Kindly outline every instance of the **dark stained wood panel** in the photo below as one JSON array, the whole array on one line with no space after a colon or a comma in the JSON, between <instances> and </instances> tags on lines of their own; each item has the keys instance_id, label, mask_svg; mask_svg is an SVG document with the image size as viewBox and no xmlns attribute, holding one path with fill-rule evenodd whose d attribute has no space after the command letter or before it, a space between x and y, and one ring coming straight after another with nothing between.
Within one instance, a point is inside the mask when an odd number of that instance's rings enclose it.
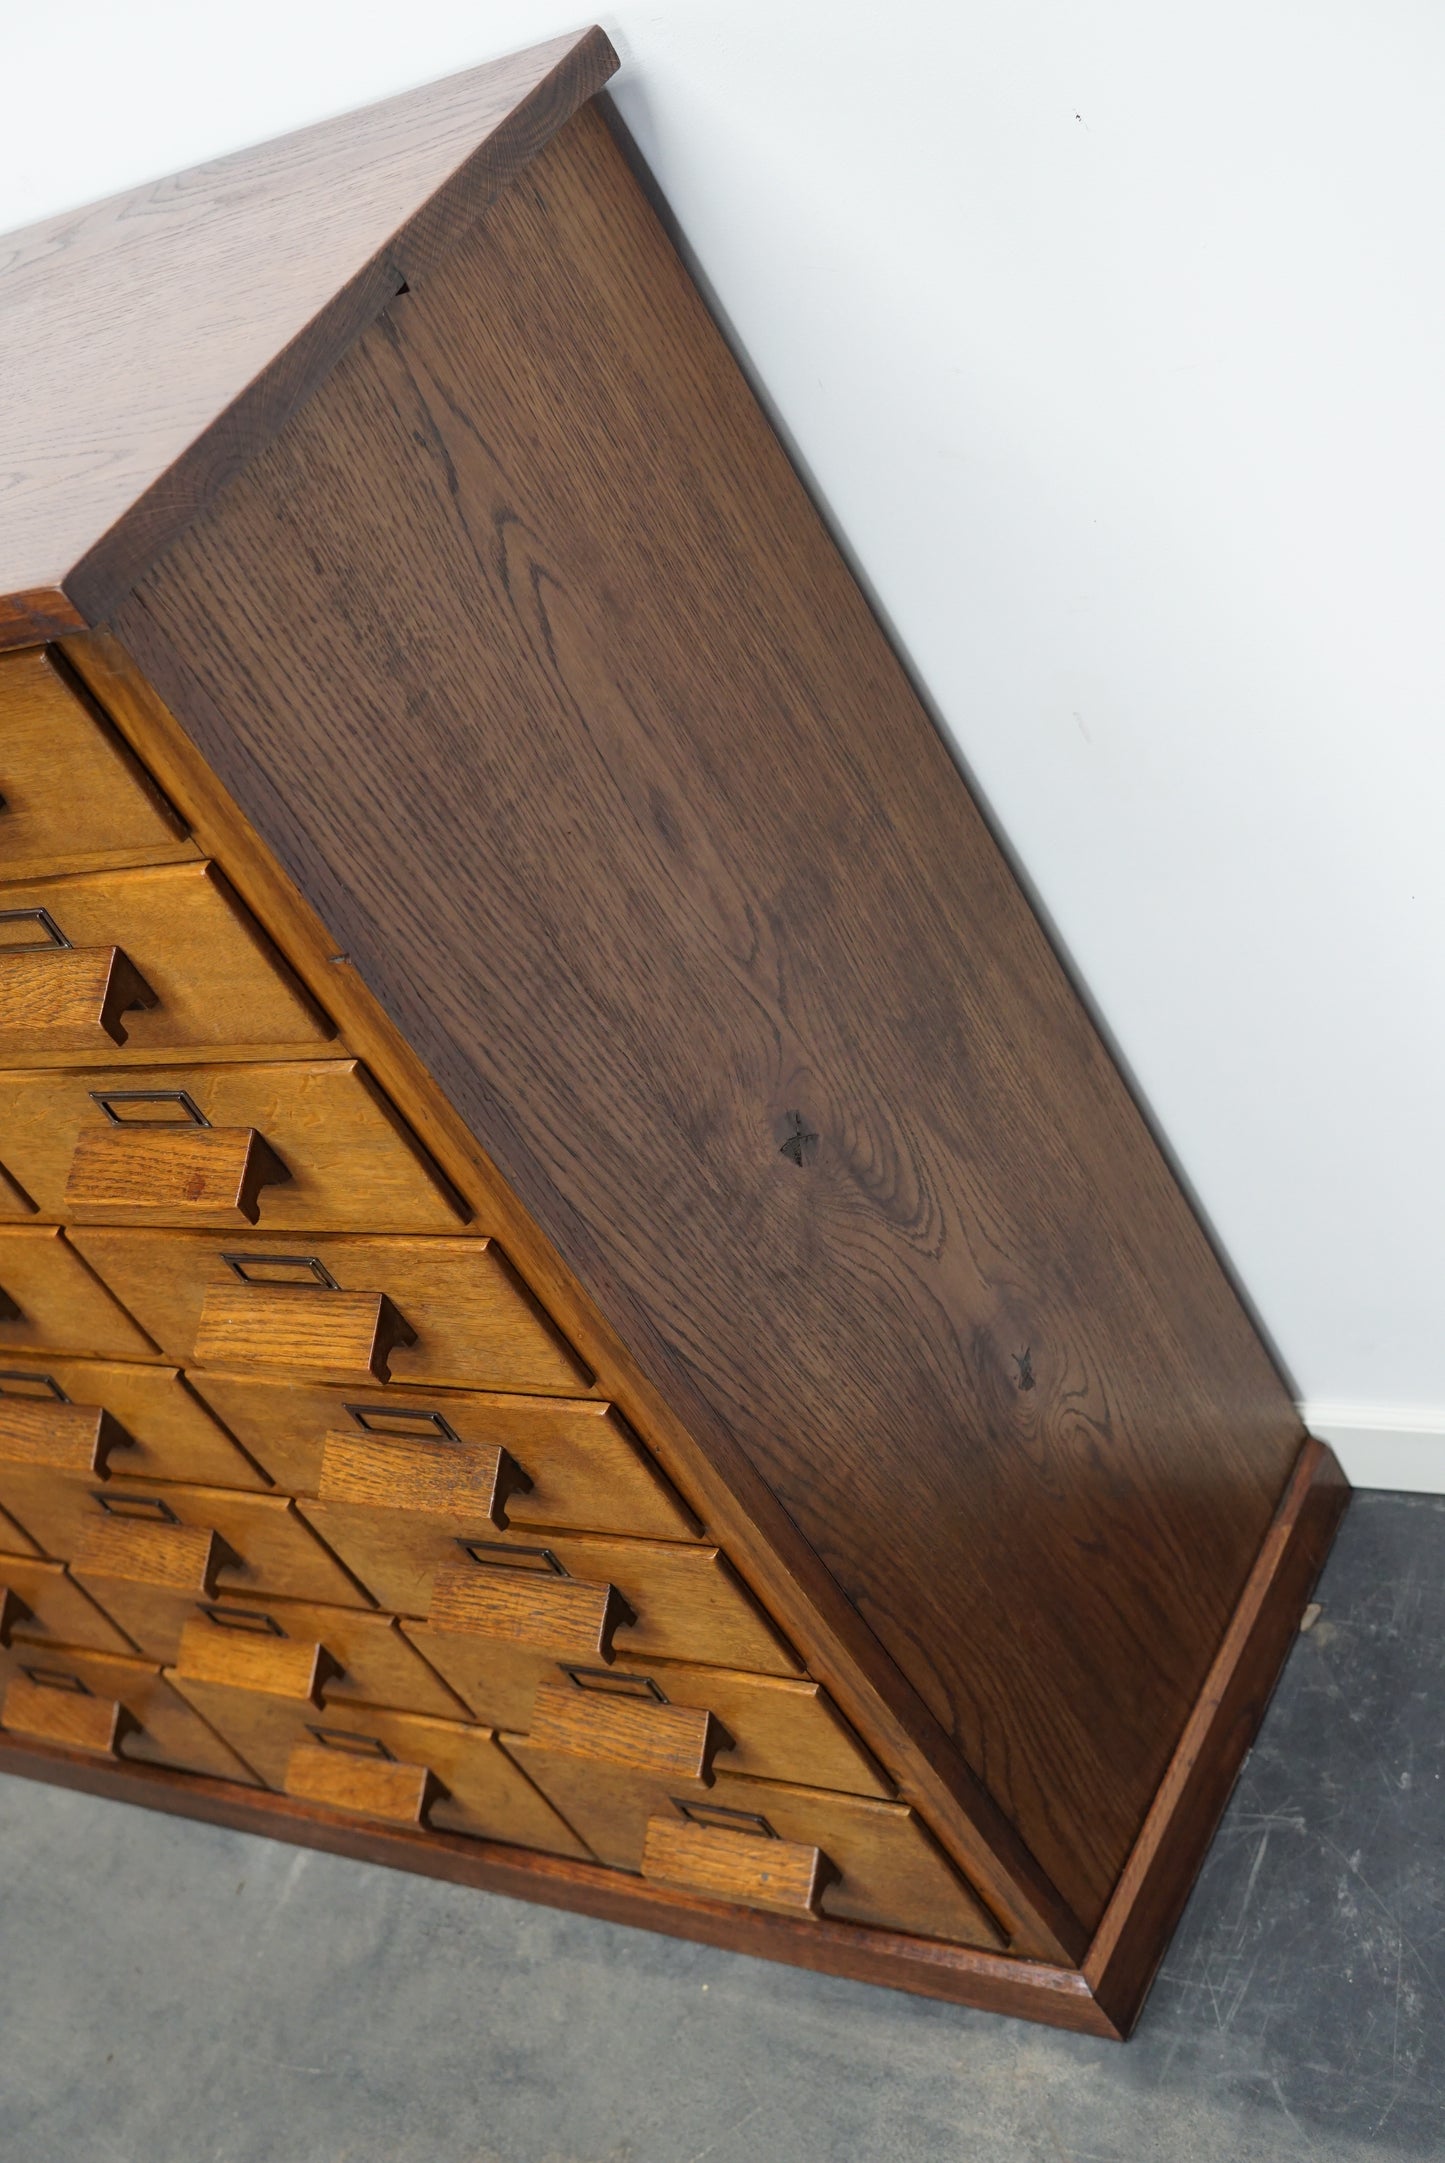
<instances>
[{"instance_id":1,"label":"dark stained wood panel","mask_svg":"<svg viewBox=\"0 0 1445 2163\"><path fill-rule=\"evenodd\" d=\"M181 530L195 510L279 425L394 293L421 280L493 193L617 67L602 32L590 29L0 238L0 644L20 644L93 621Z\"/></svg>"},{"instance_id":2,"label":"dark stained wood panel","mask_svg":"<svg viewBox=\"0 0 1445 2163\"><path fill-rule=\"evenodd\" d=\"M1285 1390L929 721L595 111L583 113L527 168L420 289L401 297L117 614L115 626L656 1387L705 1446L740 1445L1085 1922L1098 1920L1208 1672L1304 1438Z\"/></svg>"}]
</instances>

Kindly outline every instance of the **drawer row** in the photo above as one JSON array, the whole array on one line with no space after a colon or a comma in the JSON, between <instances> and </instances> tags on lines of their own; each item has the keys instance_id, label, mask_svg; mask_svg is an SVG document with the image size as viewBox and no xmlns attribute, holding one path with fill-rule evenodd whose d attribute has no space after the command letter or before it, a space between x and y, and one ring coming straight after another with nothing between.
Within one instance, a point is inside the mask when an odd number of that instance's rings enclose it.
<instances>
[{"instance_id":1,"label":"drawer row","mask_svg":"<svg viewBox=\"0 0 1445 2163\"><path fill-rule=\"evenodd\" d=\"M167 1669L124 1654L11 1641L0 1655L0 1725L15 1735L97 1755L130 1757L270 1789L368 1821L455 1832L610 1865L704 1897L806 1914L826 1913L958 1942L995 1947L1001 1942L991 1921L909 1807L899 1803L714 1767L724 1736L710 1716L655 1701L629 1704L603 1703L610 1726L577 1720L573 1704L585 1705L564 1680L538 1688L532 1735L505 1733L448 1712L418 1712L355 1702L327 1691L325 1654L319 1644L236 1637L272 1659L266 1688L250 1687L233 1659L217 1659L204 1625L191 1625L176 1665Z\"/></svg>"}]
</instances>

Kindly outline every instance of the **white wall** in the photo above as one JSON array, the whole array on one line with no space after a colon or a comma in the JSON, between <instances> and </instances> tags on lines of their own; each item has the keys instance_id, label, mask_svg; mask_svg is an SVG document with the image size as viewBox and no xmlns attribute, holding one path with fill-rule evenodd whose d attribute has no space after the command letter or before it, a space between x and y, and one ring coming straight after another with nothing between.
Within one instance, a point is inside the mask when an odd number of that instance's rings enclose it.
<instances>
[{"instance_id":1,"label":"white wall","mask_svg":"<svg viewBox=\"0 0 1445 2163\"><path fill-rule=\"evenodd\" d=\"M626 62L615 93L761 382L1054 920L1307 1401L1359 1480L1445 1490L1445 1178L1442 1174L1445 725L1445 284L1440 267L1445 205L1445 16L1416 0L1223 0L1186 10L1147 0L628 0L601 15ZM569 3L345 0L68 0L60 45L52 12L3 0L8 99L0 159L0 230L492 56L584 21Z\"/></svg>"}]
</instances>

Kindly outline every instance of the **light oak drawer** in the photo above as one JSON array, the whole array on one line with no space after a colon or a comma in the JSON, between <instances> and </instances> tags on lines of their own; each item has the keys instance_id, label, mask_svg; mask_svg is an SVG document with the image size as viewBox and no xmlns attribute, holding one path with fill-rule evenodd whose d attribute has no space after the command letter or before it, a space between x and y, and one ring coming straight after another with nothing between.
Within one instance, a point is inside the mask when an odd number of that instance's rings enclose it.
<instances>
[{"instance_id":1,"label":"light oak drawer","mask_svg":"<svg viewBox=\"0 0 1445 2163\"><path fill-rule=\"evenodd\" d=\"M649 1657L646 1661L619 1655L612 1665L565 1662L534 1647L404 1620L401 1627L478 1720L502 1730L532 1733L540 1695L561 1688L642 1708L655 1703L712 1715L729 1738L714 1757L718 1769L863 1795L892 1796L894 1787L818 1684L807 1680Z\"/></svg>"},{"instance_id":2,"label":"light oak drawer","mask_svg":"<svg viewBox=\"0 0 1445 2163\"><path fill-rule=\"evenodd\" d=\"M0 1553L0 1645L59 1645L132 1655L137 1649L82 1588L73 1581L61 1563L39 1559L30 1554ZM0 1525L0 1543L5 1529Z\"/></svg>"},{"instance_id":3,"label":"light oak drawer","mask_svg":"<svg viewBox=\"0 0 1445 2163\"><path fill-rule=\"evenodd\" d=\"M0 658L0 881L134 862L156 862L199 855L184 828L117 734L83 693L76 692L46 650L37 648Z\"/></svg>"},{"instance_id":4,"label":"light oak drawer","mask_svg":"<svg viewBox=\"0 0 1445 2163\"><path fill-rule=\"evenodd\" d=\"M0 1073L0 1123L8 1168L43 1214L66 1222L230 1227L259 1223L267 1232L354 1227L417 1232L455 1232L466 1210L357 1062L338 1060Z\"/></svg>"},{"instance_id":5,"label":"light oak drawer","mask_svg":"<svg viewBox=\"0 0 1445 2163\"><path fill-rule=\"evenodd\" d=\"M226 1047L256 1053L316 1051L335 1035L331 1024L319 1013L212 864L195 863L0 886L0 1066L147 1061L161 1055ZM122 966L120 981L112 985L107 971Z\"/></svg>"},{"instance_id":6,"label":"light oak drawer","mask_svg":"<svg viewBox=\"0 0 1445 2163\"><path fill-rule=\"evenodd\" d=\"M267 1786L344 1812L400 1824L424 1825L585 1860L587 1851L564 1820L523 1776L488 1729L370 1707L331 1703L321 1710L305 1702L189 1679L171 1670L175 1687L256 1769Z\"/></svg>"},{"instance_id":7,"label":"light oak drawer","mask_svg":"<svg viewBox=\"0 0 1445 2163\"><path fill-rule=\"evenodd\" d=\"M319 1702L356 1701L450 1719L468 1719L468 1709L404 1636L395 1618L367 1609L221 1589L209 1600L128 1584L121 1594L128 1634L141 1653L166 1665L179 1664L182 1673L268 1694L277 1678L293 1677L303 1653L320 1650Z\"/></svg>"},{"instance_id":8,"label":"light oak drawer","mask_svg":"<svg viewBox=\"0 0 1445 2163\"><path fill-rule=\"evenodd\" d=\"M488 1521L306 1499L297 1506L387 1612L427 1620L441 1634L522 1645L557 1659L601 1666L651 1653L767 1673L798 1674L797 1660L714 1547L549 1532L527 1537L502 1532Z\"/></svg>"},{"instance_id":9,"label":"light oak drawer","mask_svg":"<svg viewBox=\"0 0 1445 2163\"><path fill-rule=\"evenodd\" d=\"M69 1562L74 1575L132 1638L125 1614L132 1600L141 1614L166 1595L188 1610L198 1598L213 1599L226 1589L251 1590L339 1605L368 1606L372 1603L284 1497L181 1483L151 1484L122 1478L98 1480L10 1463L0 1465L0 1503L48 1557Z\"/></svg>"},{"instance_id":10,"label":"light oak drawer","mask_svg":"<svg viewBox=\"0 0 1445 2163\"><path fill-rule=\"evenodd\" d=\"M74 1232L74 1244L176 1362L208 1368L254 1368L365 1387L380 1380L573 1395L591 1378L492 1241L482 1238L418 1238L315 1234L278 1240L256 1233L207 1234L85 1227Z\"/></svg>"},{"instance_id":11,"label":"light oak drawer","mask_svg":"<svg viewBox=\"0 0 1445 2163\"><path fill-rule=\"evenodd\" d=\"M120 1757L156 1763L248 1785L259 1784L251 1768L169 1684L154 1665L135 1658L73 1649L15 1645L0 1655L0 1726L24 1738L106 1757Z\"/></svg>"},{"instance_id":12,"label":"light oak drawer","mask_svg":"<svg viewBox=\"0 0 1445 2163\"><path fill-rule=\"evenodd\" d=\"M394 1446L398 1481L405 1481L413 1444L505 1452L530 1485L508 1487L505 1512L512 1525L563 1525L681 1540L698 1535L697 1523L628 1427L604 1401L394 1387L360 1392L294 1380L193 1370L187 1378L281 1489L298 1496L316 1495L327 1435L339 1434L375 1444L379 1463Z\"/></svg>"},{"instance_id":13,"label":"light oak drawer","mask_svg":"<svg viewBox=\"0 0 1445 2163\"><path fill-rule=\"evenodd\" d=\"M0 1464L17 1461L75 1470L92 1429L102 1469L141 1481L179 1480L201 1485L265 1490L267 1478L220 1426L175 1368L71 1358L55 1354L23 1359L9 1353L0 1358Z\"/></svg>"},{"instance_id":14,"label":"light oak drawer","mask_svg":"<svg viewBox=\"0 0 1445 2163\"><path fill-rule=\"evenodd\" d=\"M58 1230L49 1226L0 1226L0 1357L21 1349L86 1354L119 1360L155 1358L155 1347Z\"/></svg>"},{"instance_id":15,"label":"light oak drawer","mask_svg":"<svg viewBox=\"0 0 1445 2163\"><path fill-rule=\"evenodd\" d=\"M711 1785L620 1767L510 1734L505 1746L602 1861L637 1872L643 1869L649 1822L655 1818L818 1849L834 1875L821 1891L820 1912L954 1942L999 1949L1004 1943L994 1924L913 1811L907 1805L718 1773ZM715 1881L683 1887L711 1897L723 1897ZM749 1863L737 1871L739 1883L747 1877Z\"/></svg>"}]
</instances>

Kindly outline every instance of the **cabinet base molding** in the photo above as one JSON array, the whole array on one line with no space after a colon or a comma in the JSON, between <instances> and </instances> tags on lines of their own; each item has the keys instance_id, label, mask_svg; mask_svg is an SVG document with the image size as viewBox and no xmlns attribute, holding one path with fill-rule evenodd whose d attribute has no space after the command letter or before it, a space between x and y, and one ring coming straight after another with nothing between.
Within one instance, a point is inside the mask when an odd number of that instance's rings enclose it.
<instances>
[{"instance_id":1,"label":"cabinet base molding","mask_svg":"<svg viewBox=\"0 0 1445 2163\"><path fill-rule=\"evenodd\" d=\"M860 1924L739 1908L680 1892L620 1871L484 1839L358 1821L326 1805L138 1762L101 1758L0 1733L0 1772L578 1912L792 1965L1113 2040L1129 2035L1256 1733L1350 1493L1332 1451L1313 1439L1305 1445L1203 1691L1086 1959L1079 1970L983 1952Z\"/></svg>"}]
</instances>

